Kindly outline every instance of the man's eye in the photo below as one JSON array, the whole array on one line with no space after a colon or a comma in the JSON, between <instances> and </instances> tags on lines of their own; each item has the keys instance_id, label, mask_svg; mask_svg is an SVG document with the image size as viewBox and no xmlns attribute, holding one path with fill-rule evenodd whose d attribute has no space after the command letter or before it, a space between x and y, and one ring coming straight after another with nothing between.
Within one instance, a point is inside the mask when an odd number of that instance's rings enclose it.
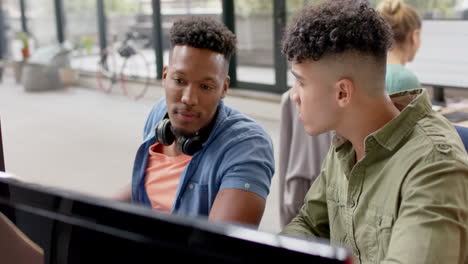
<instances>
[{"instance_id":1,"label":"man's eye","mask_svg":"<svg viewBox=\"0 0 468 264\"><path fill-rule=\"evenodd\" d=\"M182 84L183 82L183 80L182 79L174 78L172 79L178 84Z\"/></svg>"},{"instance_id":2,"label":"man's eye","mask_svg":"<svg viewBox=\"0 0 468 264\"><path fill-rule=\"evenodd\" d=\"M296 79L295 82L295 84L301 87L303 87L303 83Z\"/></svg>"},{"instance_id":3,"label":"man's eye","mask_svg":"<svg viewBox=\"0 0 468 264\"><path fill-rule=\"evenodd\" d=\"M201 87L201 88L205 90L209 90L213 88L212 86L202 84Z\"/></svg>"}]
</instances>

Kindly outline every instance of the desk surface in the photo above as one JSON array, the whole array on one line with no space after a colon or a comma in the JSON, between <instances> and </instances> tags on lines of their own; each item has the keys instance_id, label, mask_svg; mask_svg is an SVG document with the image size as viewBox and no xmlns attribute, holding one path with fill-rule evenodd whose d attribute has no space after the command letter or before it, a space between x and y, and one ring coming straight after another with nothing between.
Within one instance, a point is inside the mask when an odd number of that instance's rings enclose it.
<instances>
[{"instance_id":1,"label":"desk surface","mask_svg":"<svg viewBox=\"0 0 468 264\"><path fill-rule=\"evenodd\" d=\"M456 102L452 99L447 99L447 106L442 108L438 111L442 114L446 114L454 112L463 112L468 113L468 99L463 99ZM463 121L457 122L451 122L454 124L461 126L468 127L468 119Z\"/></svg>"}]
</instances>

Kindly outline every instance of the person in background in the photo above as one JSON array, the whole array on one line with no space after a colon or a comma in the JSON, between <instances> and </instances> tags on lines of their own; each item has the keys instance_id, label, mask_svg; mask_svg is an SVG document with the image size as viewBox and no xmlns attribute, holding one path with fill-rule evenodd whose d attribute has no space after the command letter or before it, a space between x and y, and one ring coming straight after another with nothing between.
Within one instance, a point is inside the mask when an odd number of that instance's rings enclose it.
<instances>
[{"instance_id":1,"label":"person in background","mask_svg":"<svg viewBox=\"0 0 468 264\"><path fill-rule=\"evenodd\" d=\"M279 141L280 146L277 177L279 178L279 199L280 223L282 228L291 221L293 217L297 215L307 192L313 182L319 174L322 163L330 147L333 134L332 131L316 136L307 135L298 117L295 105L290 99L289 90L283 94L281 104L280 133ZM387 66L385 84L386 89L389 94L410 89L420 88L420 83L415 74L403 65L413 60L420 45L421 19L418 13L410 6L406 4L401 0L385 0L379 3L377 9L390 24L393 35L393 43L387 54Z\"/></svg>"},{"instance_id":2,"label":"person in background","mask_svg":"<svg viewBox=\"0 0 468 264\"><path fill-rule=\"evenodd\" d=\"M165 90L165 96L155 104L148 117L144 129L144 140L137 152L134 164L132 185L117 196L118 200L130 200L134 203L150 207L159 211L191 217L204 217L214 221L232 222L257 227L262 218L271 181L274 171L274 157L272 143L268 134L252 119L224 104L223 99L226 95L230 81L228 74L229 61L236 48L236 36L217 20L201 17L192 17L176 21L170 31L171 47L168 66L164 67L162 85Z\"/></svg>"},{"instance_id":3,"label":"person in background","mask_svg":"<svg viewBox=\"0 0 468 264\"><path fill-rule=\"evenodd\" d=\"M378 4L377 9L389 23L392 29L394 42L388 52L387 57L386 90L389 94L410 89L420 88L421 84L415 74L404 65L407 63L412 62L420 46L421 38L421 29L422 23L421 18L417 11L402 0L384 0Z\"/></svg>"},{"instance_id":4,"label":"person in background","mask_svg":"<svg viewBox=\"0 0 468 264\"><path fill-rule=\"evenodd\" d=\"M283 94L281 100L279 142L278 154L279 152L277 176L279 183L279 204L280 226L282 228L292 220L297 214L304 201L304 197L315 179L320 173L321 166L324 159L330 148L333 132L326 132L316 136L311 136L306 133L303 125L299 119L295 104L290 98L290 90Z\"/></svg>"},{"instance_id":5,"label":"person in background","mask_svg":"<svg viewBox=\"0 0 468 264\"><path fill-rule=\"evenodd\" d=\"M286 29L282 51L291 63L291 71L296 79L291 92L292 101L296 103L298 114L308 135L315 136L330 131L336 131L330 150L325 158L320 174L312 185L298 214L282 231L282 235L330 239L330 243L343 245L353 253L357 263L468 263L468 156L454 127L448 120L433 110L429 96L425 89L414 89L388 95L385 88L385 73L388 49L392 43L390 26L380 14L365 1L345 0L328 0L300 11Z\"/></svg>"}]
</instances>

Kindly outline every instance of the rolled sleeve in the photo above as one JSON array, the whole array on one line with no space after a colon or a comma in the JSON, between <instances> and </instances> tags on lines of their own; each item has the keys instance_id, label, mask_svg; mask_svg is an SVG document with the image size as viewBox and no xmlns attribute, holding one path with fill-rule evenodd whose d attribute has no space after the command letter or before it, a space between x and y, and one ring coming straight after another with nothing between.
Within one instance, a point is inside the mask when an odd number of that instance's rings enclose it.
<instances>
[{"instance_id":1,"label":"rolled sleeve","mask_svg":"<svg viewBox=\"0 0 468 264\"><path fill-rule=\"evenodd\" d=\"M265 199L266 199L269 193L269 189L266 183L252 181L252 179L246 179L242 177L237 177L234 175L230 175L228 180L223 181L223 182L220 188L220 190L225 189L239 189L252 192L260 196Z\"/></svg>"},{"instance_id":2,"label":"rolled sleeve","mask_svg":"<svg viewBox=\"0 0 468 264\"><path fill-rule=\"evenodd\" d=\"M225 154L224 159L228 161L223 169L222 178L220 186L220 190L228 188L242 189L243 190L255 193L265 199L267 198L270 189L271 179L274 173L274 162L273 151L271 143L266 136L260 134L258 135L253 135L233 145Z\"/></svg>"}]
</instances>

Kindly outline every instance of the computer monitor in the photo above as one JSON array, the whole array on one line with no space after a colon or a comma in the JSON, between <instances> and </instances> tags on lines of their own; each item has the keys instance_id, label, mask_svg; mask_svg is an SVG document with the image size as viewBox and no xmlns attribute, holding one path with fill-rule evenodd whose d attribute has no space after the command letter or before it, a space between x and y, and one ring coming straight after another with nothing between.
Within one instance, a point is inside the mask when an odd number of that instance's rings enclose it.
<instances>
[{"instance_id":1,"label":"computer monitor","mask_svg":"<svg viewBox=\"0 0 468 264\"><path fill-rule=\"evenodd\" d=\"M0 211L4 214L24 233L44 250L46 263L153 263L164 261L178 263L184 261L207 263L262 263L272 260L282 263L350 263L350 253L344 248L330 245L327 241L299 239L256 230L246 226L216 223L199 218L190 218L157 212L140 206L93 197L73 192L20 182L10 178L0 178Z\"/></svg>"}]
</instances>

